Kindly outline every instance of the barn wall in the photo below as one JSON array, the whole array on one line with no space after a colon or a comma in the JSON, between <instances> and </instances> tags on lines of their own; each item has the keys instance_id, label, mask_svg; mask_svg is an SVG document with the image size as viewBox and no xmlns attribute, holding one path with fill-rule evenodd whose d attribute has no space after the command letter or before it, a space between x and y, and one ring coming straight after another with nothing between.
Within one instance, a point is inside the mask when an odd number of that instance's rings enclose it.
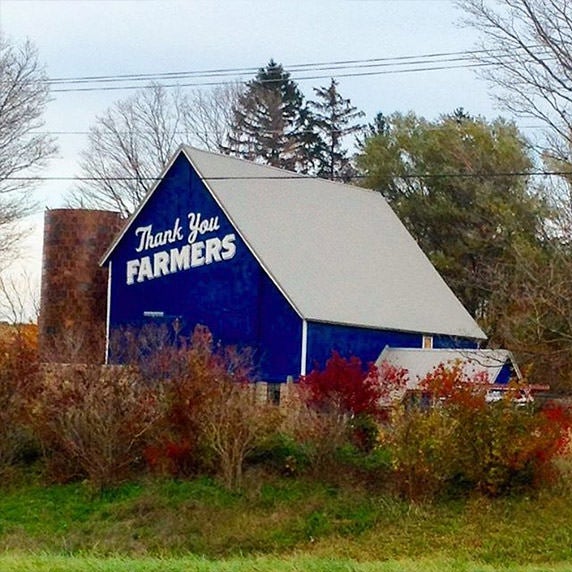
<instances>
[{"instance_id":1,"label":"barn wall","mask_svg":"<svg viewBox=\"0 0 572 572\"><path fill-rule=\"evenodd\" d=\"M266 381L284 381L287 375L299 374L300 365L302 321L269 278L184 156L179 157L123 237L111 258L112 272L110 299L110 330L160 321L170 326L178 317L182 336L189 336L196 324L207 325L216 339L225 344L253 347L259 362L259 376ZM173 266L173 250L178 258L196 246L197 257L190 267ZM193 237L190 223L199 217L209 228ZM216 256L206 257L208 240L223 244ZM165 267L156 262L163 258L168 259Z\"/></svg>"},{"instance_id":2,"label":"barn wall","mask_svg":"<svg viewBox=\"0 0 572 572\"><path fill-rule=\"evenodd\" d=\"M456 348L469 349L475 349L479 347L479 343L477 340L466 338L461 338L457 336L435 335L433 338L433 347L436 349L452 349Z\"/></svg>"},{"instance_id":3,"label":"barn wall","mask_svg":"<svg viewBox=\"0 0 572 572\"><path fill-rule=\"evenodd\" d=\"M363 363L375 362L381 352L386 346L398 348L422 348L423 334L372 329L315 322L309 322L308 327L308 335L307 368L308 372L317 366L322 368L333 351L337 351L345 357L356 356L360 358ZM434 335L433 340L433 348L476 348L478 344L475 340L450 336Z\"/></svg>"},{"instance_id":4,"label":"barn wall","mask_svg":"<svg viewBox=\"0 0 572 572\"><path fill-rule=\"evenodd\" d=\"M396 347L421 347L422 341L422 334L415 333L397 332L315 322L308 322L307 367L308 372L317 367L322 368L331 355L332 351L336 351L345 357L356 356L366 363L375 361L385 346Z\"/></svg>"}]
</instances>

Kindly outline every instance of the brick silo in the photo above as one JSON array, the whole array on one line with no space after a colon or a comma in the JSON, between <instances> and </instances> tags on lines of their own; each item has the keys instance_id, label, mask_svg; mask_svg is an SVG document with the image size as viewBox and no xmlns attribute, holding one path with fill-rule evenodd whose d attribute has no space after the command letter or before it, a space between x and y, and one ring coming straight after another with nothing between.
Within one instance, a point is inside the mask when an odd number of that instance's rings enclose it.
<instances>
[{"instance_id":1,"label":"brick silo","mask_svg":"<svg viewBox=\"0 0 572 572\"><path fill-rule=\"evenodd\" d=\"M43 361L74 363L85 363L102 362L104 358L105 332L107 297L107 269L99 267L99 261L122 226L123 221L118 213L108 211L80 209L55 209L46 211L45 216L40 314L39 319L39 349Z\"/></svg>"}]
</instances>

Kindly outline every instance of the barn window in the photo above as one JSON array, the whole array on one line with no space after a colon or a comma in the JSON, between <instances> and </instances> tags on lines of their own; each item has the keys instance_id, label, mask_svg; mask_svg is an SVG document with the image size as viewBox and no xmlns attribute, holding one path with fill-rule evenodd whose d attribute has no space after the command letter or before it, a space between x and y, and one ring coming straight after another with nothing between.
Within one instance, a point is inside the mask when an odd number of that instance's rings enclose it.
<instances>
[{"instance_id":1,"label":"barn window","mask_svg":"<svg viewBox=\"0 0 572 572\"><path fill-rule=\"evenodd\" d=\"M433 347L433 336L428 336L424 335L422 341L422 348L425 349L432 349Z\"/></svg>"}]
</instances>

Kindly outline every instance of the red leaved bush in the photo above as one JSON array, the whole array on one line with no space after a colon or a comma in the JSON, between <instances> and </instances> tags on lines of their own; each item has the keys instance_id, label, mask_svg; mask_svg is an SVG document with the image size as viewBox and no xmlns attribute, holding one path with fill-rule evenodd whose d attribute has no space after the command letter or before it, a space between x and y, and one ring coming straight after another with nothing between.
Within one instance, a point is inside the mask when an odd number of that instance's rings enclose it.
<instances>
[{"instance_id":1,"label":"red leaved bush","mask_svg":"<svg viewBox=\"0 0 572 572\"><path fill-rule=\"evenodd\" d=\"M197 326L188 345L178 348L173 346L162 349L147 365L153 372L161 371L161 385L165 408L163 418L153 446L147 449L146 458L153 467L165 469L172 473L185 474L204 467L207 462L212 460L226 487L233 489L241 486L244 461L257 444L267 436L278 423L277 408L256 401L254 387L250 380L253 370L252 353L247 349L215 345L211 334L205 326Z\"/></svg>"},{"instance_id":2,"label":"red leaved bush","mask_svg":"<svg viewBox=\"0 0 572 572\"><path fill-rule=\"evenodd\" d=\"M430 397L434 404L441 403L466 407L476 409L487 407L486 396L490 388L490 379L486 372L479 372L472 376L465 373L460 362L446 363L441 363L421 380L419 384L419 389Z\"/></svg>"},{"instance_id":3,"label":"red leaved bush","mask_svg":"<svg viewBox=\"0 0 572 572\"><path fill-rule=\"evenodd\" d=\"M539 411L544 421L543 426L541 430L544 435L551 437L537 453L537 456L540 462L547 462L556 456L566 451L570 443L572 424L572 416L570 410L554 403L548 403Z\"/></svg>"},{"instance_id":4,"label":"red leaved bush","mask_svg":"<svg viewBox=\"0 0 572 572\"><path fill-rule=\"evenodd\" d=\"M361 451L368 452L373 450L377 443L379 421L387 421L389 409L395 393L404 388L407 380L407 372L385 362L378 368L372 364L364 367L361 360L357 357L344 358L338 352L334 352L323 370L315 370L300 379L298 394L303 407L298 412L301 422L294 430L294 437L313 448L317 467L330 458L333 452L349 442Z\"/></svg>"},{"instance_id":5,"label":"red leaved bush","mask_svg":"<svg viewBox=\"0 0 572 572\"><path fill-rule=\"evenodd\" d=\"M153 445L148 445L144 451L144 457L147 464L154 473L163 474L167 474L173 476L187 476L193 474L197 469L196 452L192 444L187 441L183 440L179 442L167 441L163 441Z\"/></svg>"},{"instance_id":6,"label":"red leaved bush","mask_svg":"<svg viewBox=\"0 0 572 572\"><path fill-rule=\"evenodd\" d=\"M371 415L376 417L383 416L385 411L384 407L391 397L392 393L404 386L406 381L406 372L384 362L379 369L371 363L365 369L360 358L353 356L347 359L334 351L323 370L314 370L309 374L301 378L300 383L302 390L306 392L308 404L318 409L335 411L342 414L357 415Z\"/></svg>"}]
</instances>

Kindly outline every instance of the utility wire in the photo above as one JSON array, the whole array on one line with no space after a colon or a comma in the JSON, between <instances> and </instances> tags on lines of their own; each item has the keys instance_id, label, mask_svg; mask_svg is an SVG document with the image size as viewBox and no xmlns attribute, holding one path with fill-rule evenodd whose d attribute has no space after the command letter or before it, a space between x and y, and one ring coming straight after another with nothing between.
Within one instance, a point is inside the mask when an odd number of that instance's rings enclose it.
<instances>
[{"instance_id":1,"label":"utility wire","mask_svg":"<svg viewBox=\"0 0 572 572\"><path fill-rule=\"evenodd\" d=\"M294 64L288 67L284 66L284 71L298 81L302 81L329 78L333 75L337 77L361 77L365 76L424 72L490 66L506 57L504 53L492 50L474 50L470 51L449 52L385 58L369 58L358 60L345 60L326 62ZM245 68L223 68L199 71L194 70L171 72L132 74L120 74L52 78L47 81L53 93L129 90L145 87L132 82L157 82L161 80L194 80L190 82L182 82L164 84L165 88L180 87L205 87L237 83L236 76L245 73L256 73L260 68L247 67ZM476 61L479 57L484 58L488 57L492 61ZM326 72L333 73L308 75L309 72ZM269 79L260 83L271 83L278 80ZM108 85L115 83L124 83L131 82L127 85Z\"/></svg>"},{"instance_id":2,"label":"utility wire","mask_svg":"<svg viewBox=\"0 0 572 572\"><path fill-rule=\"evenodd\" d=\"M469 64L450 65L391 70L383 70L364 72L357 72L339 73L335 74L335 78L362 77L381 75L391 75L407 73L413 73L482 67L492 65L484 63L473 63ZM113 86L56 88L50 90L50 93L62 93L83 92L106 91L135 90L149 87L144 85L111 85ZM237 81L198 81L187 83L174 83L160 84L165 88L209 87L235 84ZM302 81L331 78L333 74L323 74L321 75L309 75L292 78L298 82ZM270 83L278 80L265 80L260 83Z\"/></svg>"},{"instance_id":3,"label":"utility wire","mask_svg":"<svg viewBox=\"0 0 572 572\"><path fill-rule=\"evenodd\" d=\"M29 132L34 135L61 135L80 136L89 135L93 132L88 130L76 131L59 131L37 130ZM534 130L547 129L542 125L520 125L516 125L519 131L526 130ZM186 130L177 130L172 132L172 135L180 135L184 136L197 137L197 134L191 129ZM212 135L220 133L214 130L208 130L200 129L200 135ZM129 131L114 131L114 134L127 136L133 133ZM424 131L436 131L442 128L438 126L430 127L425 126ZM140 130L136 133L140 135L150 135L154 133L153 131L144 131ZM300 130L295 133L315 133L315 131L309 129L307 130ZM332 133L343 132L343 129L332 129L327 132ZM282 130L264 130L268 133L282 133ZM367 124L363 127L367 128Z\"/></svg>"},{"instance_id":4,"label":"utility wire","mask_svg":"<svg viewBox=\"0 0 572 572\"><path fill-rule=\"evenodd\" d=\"M403 56L330 61L328 62L302 63L283 66L286 72L290 73L311 70L318 71L379 66L392 66L397 64L408 65L417 65L421 63L429 63L437 59L441 62L455 62L473 60L480 54L500 58L506 57L503 51L482 49L483 50L469 50L450 52L443 52ZM236 68L221 68L202 70L188 70L184 71L128 74L119 74L50 78L47 82L53 85L60 84L89 82L137 80L146 81L158 79L163 79L187 77L235 76L244 73L257 73L261 67L238 67ZM530 46L537 48L543 48L543 46Z\"/></svg>"},{"instance_id":5,"label":"utility wire","mask_svg":"<svg viewBox=\"0 0 572 572\"><path fill-rule=\"evenodd\" d=\"M335 74L335 78L362 77L384 75L390 75L459 69L474 68L494 65L487 63L465 63L457 65L449 65L390 70L385 70L339 73ZM101 91L135 90L150 87L143 85L111 85L113 86L56 88L49 91L53 93L88 92ZM238 81L202 81L187 83L173 83L161 84L162 87L167 88L208 87L212 87L235 84ZM297 82L311 80L331 78L334 74L323 74L321 75L309 75L292 78ZM264 80L260 83L271 83L279 80Z\"/></svg>"},{"instance_id":6,"label":"utility wire","mask_svg":"<svg viewBox=\"0 0 572 572\"><path fill-rule=\"evenodd\" d=\"M104 83L132 81L156 81L164 79L208 78L235 77L241 72L235 71L230 72L213 70L202 72L197 71L177 72L170 72L155 74L140 74L109 76L96 76L73 79L51 79L46 82L51 85L91 83ZM332 64L323 66L311 64L285 68L286 73L292 74L300 72L305 74L309 71L333 71L386 67L393 67L397 64L390 62L384 62L372 63L376 60L363 60L362 62L349 65ZM468 55L461 57L455 57L436 60L429 60L421 57L407 63L407 65L418 65L438 63L456 63L474 60L473 56ZM243 68L255 74L258 70L251 68ZM279 80L268 79L261 82L271 83Z\"/></svg>"},{"instance_id":7,"label":"utility wire","mask_svg":"<svg viewBox=\"0 0 572 572\"><path fill-rule=\"evenodd\" d=\"M389 178L401 180L418 179L455 178L469 179L474 178L520 177L555 176L572 176L572 170L560 170L550 171L539 170L535 171L482 172L460 173L419 173L400 175L393 175ZM160 181L161 177L94 177L72 176L60 177L56 176L36 177L10 177L0 178L0 182L5 181L117 181ZM209 181L258 180L305 180L309 179L328 180L315 176L292 173L284 175L271 177L249 176L242 177L238 176L202 177L202 180ZM369 175L356 175L351 179L365 179ZM341 180L342 177L335 177Z\"/></svg>"},{"instance_id":8,"label":"utility wire","mask_svg":"<svg viewBox=\"0 0 572 572\"><path fill-rule=\"evenodd\" d=\"M56 78L49 78L48 83L74 83L82 81L105 81L115 79L121 80L128 79L142 79L147 80L157 78L163 78L190 75L207 76L219 74L224 74L235 75L243 73L257 73L260 67L243 67L241 68L227 68L204 70L197 70L173 72L148 73L134 74L116 74L97 76L83 76ZM380 58L371 58L325 62L295 64L287 66L283 66L288 72L292 71L296 71L300 69L319 68L326 66L347 66L367 63L372 64L376 63L405 61L414 59L459 56L469 56L476 53L487 51L485 50L472 51L448 52L407 56Z\"/></svg>"}]
</instances>

